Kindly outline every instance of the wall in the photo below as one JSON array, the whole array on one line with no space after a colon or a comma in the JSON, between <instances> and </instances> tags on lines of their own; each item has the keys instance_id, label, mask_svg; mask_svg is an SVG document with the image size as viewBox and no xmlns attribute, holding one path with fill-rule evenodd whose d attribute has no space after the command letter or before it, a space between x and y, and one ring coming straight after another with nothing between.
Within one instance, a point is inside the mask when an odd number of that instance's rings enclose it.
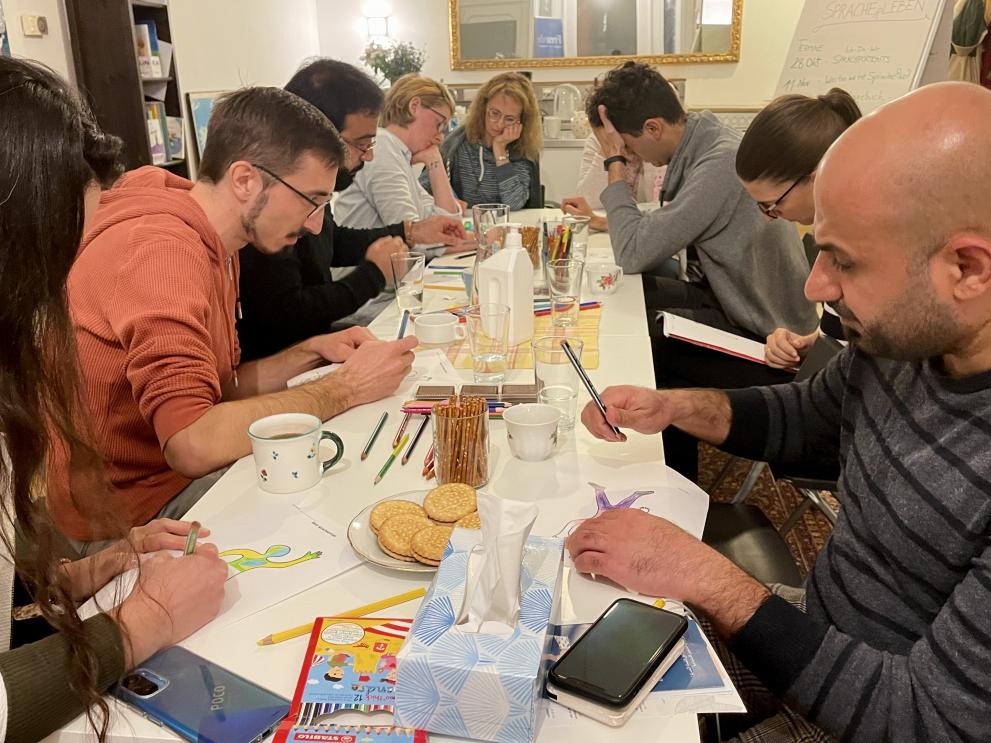
<instances>
[{"instance_id":1,"label":"wall","mask_svg":"<svg viewBox=\"0 0 991 743\"><path fill-rule=\"evenodd\" d=\"M734 64L663 65L662 70L667 76L687 78L686 99L689 106L738 106L759 107L771 100L803 3L778 0L744 0L741 60ZM412 42L428 52L423 72L446 82L481 82L493 74L488 71L452 71L449 62L448 0L391 0L390 34L394 38ZM357 64L366 42L361 2L356 0L313 0L315 4L321 54ZM590 80L608 68L533 68L534 79L541 81L570 80Z\"/></svg>"},{"instance_id":2,"label":"wall","mask_svg":"<svg viewBox=\"0 0 991 743\"><path fill-rule=\"evenodd\" d=\"M74 82L74 72L63 0L2 0L11 51L14 56L32 59L42 62L69 80ZM40 38L34 37L30 38L23 36L20 15L38 15L47 17L49 28L48 34Z\"/></svg>"},{"instance_id":3,"label":"wall","mask_svg":"<svg viewBox=\"0 0 991 743\"><path fill-rule=\"evenodd\" d=\"M246 85L284 85L303 59L319 54L314 0L170 0L170 16L179 72L179 82L182 93L232 89Z\"/></svg>"},{"instance_id":4,"label":"wall","mask_svg":"<svg viewBox=\"0 0 991 743\"><path fill-rule=\"evenodd\" d=\"M305 59L319 54L314 0L170 0L170 19L178 72L178 84L182 92L190 175L195 177L198 165L194 147L188 147L194 136L185 93L232 90L247 85L283 86Z\"/></svg>"}]
</instances>

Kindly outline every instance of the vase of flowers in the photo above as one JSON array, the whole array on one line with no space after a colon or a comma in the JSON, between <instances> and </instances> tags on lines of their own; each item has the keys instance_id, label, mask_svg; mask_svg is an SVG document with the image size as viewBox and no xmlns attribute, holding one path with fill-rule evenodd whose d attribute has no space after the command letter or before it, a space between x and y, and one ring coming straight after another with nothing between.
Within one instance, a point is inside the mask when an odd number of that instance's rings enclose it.
<instances>
[{"instance_id":1,"label":"vase of flowers","mask_svg":"<svg viewBox=\"0 0 991 743\"><path fill-rule=\"evenodd\" d=\"M421 70L426 58L426 53L409 42L401 42L389 45L383 45L373 41L365 49L360 60L391 84L406 74L417 72Z\"/></svg>"}]
</instances>

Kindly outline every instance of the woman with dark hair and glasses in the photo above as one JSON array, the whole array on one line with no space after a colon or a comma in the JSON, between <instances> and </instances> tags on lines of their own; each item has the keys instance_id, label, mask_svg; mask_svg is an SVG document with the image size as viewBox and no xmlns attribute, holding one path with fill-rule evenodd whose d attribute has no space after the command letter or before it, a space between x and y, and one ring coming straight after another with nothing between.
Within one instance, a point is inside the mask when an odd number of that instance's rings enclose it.
<instances>
[{"instance_id":1,"label":"woman with dark hair and glasses","mask_svg":"<svg viewBox=\"0 0 991 743\"><path fill-rule=\"evenodd\" d=\"M101 484L104 474L79 406L79 374L74 337L66 300L66 280L84 229L99 200L100 189L119 175L120 141L101 132L90 112L54 73L35 63L0 57L0 297L0 525L0 596L26 595L31 603L15 607L0 598L0 739L35 742L85 710L99 740L106 740L109 709L101 695L128 669L162 648L186 637L216 615L223 597L227 568L212 545L199 546L194 554L176 559L163 554L141 561L138 586L114 611L81 621L75 605L137 563L137 553L183 548L190 524L162 519L128 532L108 510L92 503L92 517L127 539L74 563L63 559L58 538L45 511L46 460L55 447L63 447L80 467L80 476ZM54 632L43 639L16 647L25 620L41 616Z\"/></svg>"},{"instance_id":2,"label":"woman with dark hair and glasses","mask_svg":"<svg viewBox=\"0 0 991 743\"><path fill-rule=\"evenodd\" d=\"M838 87L821 96L787 95L775 99L755 117L739 145L736 162L737 175L768 221L779 218L810 226L814 220L813 179L820 160L832 143L850 126L861 117L860 109L850 94ZM821 327L807 336L779 327L766 337L765 356L767 364L778 369L798 366L821 332L838 339L843 337L841 324L832 309L825 305Z\"/></svg>"}]
</instances>

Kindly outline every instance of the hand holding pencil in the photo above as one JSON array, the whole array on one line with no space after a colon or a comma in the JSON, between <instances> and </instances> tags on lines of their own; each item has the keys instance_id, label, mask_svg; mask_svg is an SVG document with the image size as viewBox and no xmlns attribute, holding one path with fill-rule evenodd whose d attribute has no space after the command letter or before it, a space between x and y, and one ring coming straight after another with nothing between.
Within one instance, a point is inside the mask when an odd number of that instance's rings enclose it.
<instances>
[{"instance_id":1,"label":"hand holding pencil","mask_svg":"<svg viewBox=\"0 0 991 743\"><path fill-rule=\"evenodd\" d=\"M418 344L417 338L411 335L397 341L367 341L357 348L353 355L334 373L312 383L330 386L336 395L340 395L342 390L346 392L346 397L352 406L376 401L392 394L409 374L414 360L413 351Z\"/></svg>"}]
</instances>

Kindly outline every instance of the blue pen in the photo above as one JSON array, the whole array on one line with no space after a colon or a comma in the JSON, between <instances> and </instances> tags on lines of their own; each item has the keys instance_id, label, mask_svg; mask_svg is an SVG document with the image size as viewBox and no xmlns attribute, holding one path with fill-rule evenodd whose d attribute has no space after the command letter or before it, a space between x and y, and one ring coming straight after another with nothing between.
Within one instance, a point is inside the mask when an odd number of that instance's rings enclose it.
<instances>
[{"instance_id":1,"label":"blue pen","mask_svg":"<svg viewBox=\"0 0 991 743\"><path fill-rule=\"evenodd\" d=\"M397 340L401 340L404 336L410 315L410 311L405 309L403 315L397 337Z\"/></svg>"}]
</instances>

